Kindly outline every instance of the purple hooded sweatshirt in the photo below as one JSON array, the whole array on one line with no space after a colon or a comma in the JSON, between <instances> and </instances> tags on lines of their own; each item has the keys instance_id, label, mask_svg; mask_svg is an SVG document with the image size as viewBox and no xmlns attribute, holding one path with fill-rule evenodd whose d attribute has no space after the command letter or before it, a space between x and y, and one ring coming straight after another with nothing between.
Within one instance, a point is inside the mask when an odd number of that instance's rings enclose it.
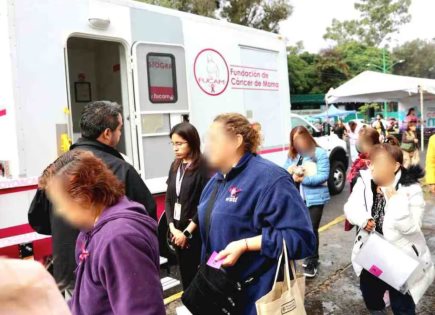
<instances>
[{"instance_id":1,"label":"purple hooded sweatshirt","mask_svg":"<svg viewBox=\"0 0 435 315\"><path fill-rule=\"evenodd\" d=\"M76 243L77 276L74 294L70 304L73 315L106 315L110 314L129 315L164 315L165 311L163 303L163 294L159 276L159 254L156 222L146 214L146 211L142 205L123 197L117 204L104 210L94 228L88 232L81 232Z\"/></svg>"}]
</instances>

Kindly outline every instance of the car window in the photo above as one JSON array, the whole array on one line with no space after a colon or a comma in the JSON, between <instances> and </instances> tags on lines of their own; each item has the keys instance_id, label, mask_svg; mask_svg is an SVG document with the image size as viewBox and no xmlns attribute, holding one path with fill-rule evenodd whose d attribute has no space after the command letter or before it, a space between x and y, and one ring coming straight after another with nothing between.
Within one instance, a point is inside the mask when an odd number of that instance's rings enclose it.
<instances>
[{"instance_id":1,"label":"car window","mask_svg":"<svg viewBox=\"0 0 435 315\"><path fill-rule=\"evenodd\" d=\"M314 130L312 127L308 122L304 120L299 117L291 117L291 128L294 128L299 126L303 126L308 129L311 134L315 133L314 132Z\"/></svg>"}]
</instances>

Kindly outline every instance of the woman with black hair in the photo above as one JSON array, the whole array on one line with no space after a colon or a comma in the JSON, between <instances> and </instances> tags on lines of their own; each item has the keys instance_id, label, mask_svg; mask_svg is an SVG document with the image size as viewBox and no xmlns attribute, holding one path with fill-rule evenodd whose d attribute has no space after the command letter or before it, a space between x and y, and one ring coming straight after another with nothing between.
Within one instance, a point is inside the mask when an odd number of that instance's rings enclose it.
<instances>
[{"instance_id":1,"label":"woman with black hair","mask_svg":"<svg viewBox=\"0 0 435 315\"><path fill-rule=\"evenodd\" d=\"M167 182L166 205L165 210L172 238L172 242L175 247L183 286L185 289L189 285L196 273L200 262L201 248L201 239L199 234L197 209L202 191L209 179L209 171L200 150L200 137L195 127L186 121L173 127L170 134L171 142L175 156L175 159L170 168Z\"/></svg>"},{"instance_id":2,"label":"woman with black hair","mask_svg":"<svg viewBox=\"0 0 435 315\"><path fill-rule=\"evenodd\" d=\"M374 146L370 152L370 169L362 171L344 208L345 214L350 223L359 227L352 253L352 259L354 270L360 278L360 286L365 304L371 314L387 314L385 309L384 294L388 289L393 315L414 315L416 305L433 281L435 276L435 271L430 252L425 240L422 227L425 205L423 194L419 181L424 175L424 171L417 165L407 169L403 167L403 154L398 146L385 143ZM418 261L422 267L408 282L408 291L404 293L398 291L356 263L355 258L370 234L375 231L383 235L385 239ZM373 250L373 257L382 254Z\"/></svg>"},{"instance_id":3,"label":"woman with black hair","mask_svg":"<svg viewBox=\"0 0 435 315\"><path fill-rule=\"evenodd\" d=\"M416 114L415 108L411 107L408 111L407 116L406 114L405 122L408 123L413 123L417 124L418 122L418 118Z\"/></svg>"}]
</instances>

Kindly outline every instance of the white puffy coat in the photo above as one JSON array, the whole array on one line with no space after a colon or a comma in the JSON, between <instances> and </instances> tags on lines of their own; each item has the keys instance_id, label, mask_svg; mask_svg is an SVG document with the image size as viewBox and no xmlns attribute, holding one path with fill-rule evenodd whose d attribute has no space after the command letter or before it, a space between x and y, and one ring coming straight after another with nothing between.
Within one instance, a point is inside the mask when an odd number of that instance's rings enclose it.
<instances>
[{"instance_id":1,"label":"white puffy coat","mask_svg":"<svg viewBox=\"0 0 435 315\"><path fill-rule=\"evenodd\" d=\"M385 239L400 248L409 255L415 257L421 262L422 266L421 272L410 280L408 284L410 293L416 305L427 289L433 281L435 276L435 271L430 252L421 229L425 205L423 194L421 187L418 183L411 184L407 186L400 184L403 171L399 171L396 176L395 187L399 182L397 193L390 198L386 200L385 214L383 225L383 232ZM363 229L371 217L371 211L373 203L373 193L371 187L372 176L369 170L360 171L360 177L354 187L351 195L344 207L345 214L349 222L359 227L352 253L352 260L354 269L358 276L359 276L363 268L354 262L354 258L359 251L362 245L367 239L369 234Z\"/></svg>"}]
</instances>

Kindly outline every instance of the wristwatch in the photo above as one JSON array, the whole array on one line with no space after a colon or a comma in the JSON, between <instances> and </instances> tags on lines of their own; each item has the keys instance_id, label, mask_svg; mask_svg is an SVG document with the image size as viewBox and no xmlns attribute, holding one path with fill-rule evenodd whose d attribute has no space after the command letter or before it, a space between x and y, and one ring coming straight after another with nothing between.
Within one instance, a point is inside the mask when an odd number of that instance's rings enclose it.
<instances>
[{"instance_id":1,"label":"wristwatch","mask_svg":"<svg viewBox=\"0 0 435 315\"><path fill-rule=\"evenodd\" d=\"M192 233L190 233L187 229L183 231L184 236L189 239L192 239L193 236Z\"/></svg>"}]
</instances>

